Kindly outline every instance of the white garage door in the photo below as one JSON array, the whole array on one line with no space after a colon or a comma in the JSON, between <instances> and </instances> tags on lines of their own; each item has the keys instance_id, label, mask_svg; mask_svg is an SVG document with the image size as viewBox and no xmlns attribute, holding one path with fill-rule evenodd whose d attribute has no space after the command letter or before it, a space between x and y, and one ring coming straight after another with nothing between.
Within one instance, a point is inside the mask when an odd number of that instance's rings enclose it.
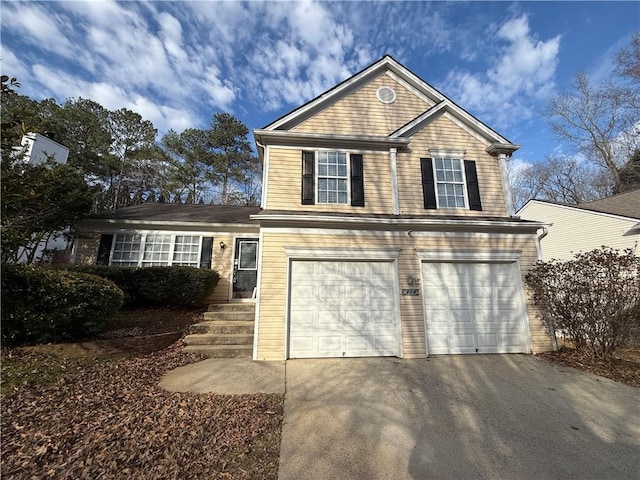
<instances>
[{"instance_id":1,"label":"white garage door","mask_svg":"<svg viewBox=\"0 0 640 480\"><path fill-rule=\"evenodd\" d=\"M525 330L526 314L521 284L516 263L433 263L427 262L422 265L426 331L427 332L427 354L487 353L512 353L528 351L528 337Z\"/></svg>"},{"instance_id":2,"label":"white garage door","mask_svg":"<svg viewBox=\"0 0 640 480\"><path fill-rule=\"evenodd\" d=\"M400 333L395 282L395 271L393 262L335 261L312 261L294 260L291 266L289 347L289 358L381 356L400 356Z\"/></svg>"}]
</instances>

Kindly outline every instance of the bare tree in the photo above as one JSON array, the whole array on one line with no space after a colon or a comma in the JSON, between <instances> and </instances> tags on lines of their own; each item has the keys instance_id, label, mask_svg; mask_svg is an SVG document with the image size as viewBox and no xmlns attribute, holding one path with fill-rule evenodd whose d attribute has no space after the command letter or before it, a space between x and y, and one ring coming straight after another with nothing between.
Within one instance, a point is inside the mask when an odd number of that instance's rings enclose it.
<instances>
[{"instance_id":1,"label":"bare tree","mask_svg":"<svg viewBox=\"0 0 640 480\"><path fill-rule=\"evenodd\" d=\"M597 166L581 160L574 156L551 156L544 161L509 171L509 177L514 206L521 208L528 200L534 198L561 203L576 204L598 199L612 194L614 186L607 171Z\"/></svg>"},{"instance_id":2,"label":"bare tree","mask_svg":"<svg viewBox=\"0 0 640 480\"><path fill-rule=\"evenodd\" d=\"M617 72L620 76L628 79L640 85L640 33L636 32L633 36L630 45L619 52L616 59L617 67Z\"/></svg>"},{"instance_id":3,"label":"bare tree","mask_svg":"<svg viewBox=\"0 0 640 480\"><path fill-rule=\"evenodd\" d=\"M640 117L632 89L615 84L611 81L605 83L601 86L594 88L586 74L580 73L575 76L572 93L553 98L549 104L548 114L552 129L560 139L568 141L574 149L592 163L608 171L612 178L617 192L620 185L620 170L638 145Z\"/></svg>"}]
</instances>

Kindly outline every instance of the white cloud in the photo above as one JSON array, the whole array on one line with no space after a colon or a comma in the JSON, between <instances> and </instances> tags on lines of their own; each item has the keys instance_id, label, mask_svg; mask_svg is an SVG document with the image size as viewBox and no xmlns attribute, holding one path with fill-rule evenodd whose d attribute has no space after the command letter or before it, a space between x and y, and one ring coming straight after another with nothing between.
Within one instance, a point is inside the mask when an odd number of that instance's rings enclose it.
<instances>
[{"instance_id":1,"label":"white cloud","mask_svg":"<svg viewBox=\"0 0 640 480\"><path fill-rule=\"evenodd\" d=\"M507 126L518 120L529 117L533 114L528 105L531 99L545 99L554 90L554 79L558 58L560 43L560 35L546 41L537 40L530 32L527 15L523 15L506 22L498 31L496 36L504 41L494 64L485 73L476 73L454 70L447 76L445 89L454 100L499 126ZM518 114L518 119L511 117L514 113Z\"/></svg>"}]
</instances>

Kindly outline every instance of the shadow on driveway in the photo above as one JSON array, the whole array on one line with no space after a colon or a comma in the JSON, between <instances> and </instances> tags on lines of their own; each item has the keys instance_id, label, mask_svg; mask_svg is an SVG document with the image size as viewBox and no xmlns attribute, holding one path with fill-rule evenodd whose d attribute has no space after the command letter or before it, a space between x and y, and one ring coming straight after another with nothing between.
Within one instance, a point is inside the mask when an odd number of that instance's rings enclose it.
<instances>
[{"instance_id":1,"label":"shadow on driveway","mask_svg":"<svg viewBox=\"0 0 640 480\"><path fill-rule=\"evenodd\" d=\"M333 479L524 478L640 478L640 390L569 368L556 366L536 357L519 355L434 356L428 359L402 360L393 358L302 360L291 360L286 363L285 411L279 469L279 479Z\"/></svg>"}]
</instances>

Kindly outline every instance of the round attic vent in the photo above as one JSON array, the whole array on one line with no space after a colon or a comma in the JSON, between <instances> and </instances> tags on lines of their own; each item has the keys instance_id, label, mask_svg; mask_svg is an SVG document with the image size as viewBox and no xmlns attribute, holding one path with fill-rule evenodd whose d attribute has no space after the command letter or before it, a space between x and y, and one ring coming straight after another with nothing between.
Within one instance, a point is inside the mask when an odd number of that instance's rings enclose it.
<instances>
[{"instance_id":1,"label":"round attic vent","mask_svg":"<svg viewBox=\"0 0 640 480\"><path fill-rule=\"evenodd\" d=\"M381 86L383 87L378 88L376 93L378 100L385 104L389 104L394 102L396 98L396 94L394 90L390 87L386 86Z\"/></svg>"}]
</instances>

